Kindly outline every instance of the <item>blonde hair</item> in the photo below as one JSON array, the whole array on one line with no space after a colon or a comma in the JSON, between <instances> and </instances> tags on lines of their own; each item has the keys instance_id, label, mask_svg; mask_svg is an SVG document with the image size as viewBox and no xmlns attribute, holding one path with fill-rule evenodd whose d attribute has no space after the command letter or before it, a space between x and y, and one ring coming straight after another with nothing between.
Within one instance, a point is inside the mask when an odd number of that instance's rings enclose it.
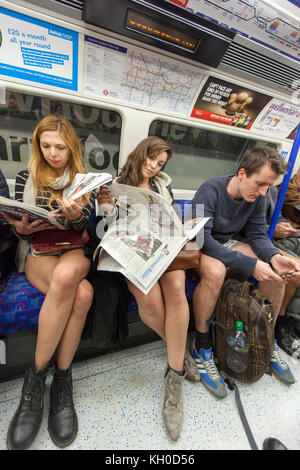
<instances>
[{"instance_id":1,"label":"blonde hair","mask_svg":"<svg viewBox=\"0 0 300 470\"><path fill-rule=\"evenodd\" d=\"M169 145L162 139L153 135L142 140L137 146L129 155L126 162L121 171L120 175L117 179L118 184L119 183L137 187L141 184L143 180L143 176L141 171L143 163L146 161L147 157L155 157L163 152L167 152L167 162L172 156L172 151Z\"/></svg>"},{"instance_id":2,"label":"blonde hair","mask_svg":"<svg viewBox=\"0 0 300 470\"><path fill-rule=\"evenodd\" d=\"M81 144L71 123L66 119L61 116L55 115L48 115L39 122L34 131L32 142L32 152L28 167L35 189L39 191L44 195L46 191L50 193L49 207L54 199L62 196L62 191L56 191L51 188L50 184L57 177L45 159L41 150L40 143L40 139L43 132L50 131L55 131L59 132L66 145L70 151L71 155L69 162L70 183L73 181L76 173L87 173L84 163ZM89 198L85 194L84 200L87 202Z\"/></svg>"}]
</instances>

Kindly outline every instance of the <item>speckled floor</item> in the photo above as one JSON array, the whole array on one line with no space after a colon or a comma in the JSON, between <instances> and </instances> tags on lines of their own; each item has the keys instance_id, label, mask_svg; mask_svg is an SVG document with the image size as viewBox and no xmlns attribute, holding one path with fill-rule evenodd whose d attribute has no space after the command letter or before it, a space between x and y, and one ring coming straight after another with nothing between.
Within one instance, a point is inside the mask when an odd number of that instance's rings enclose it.
<instances>
[{"instance_id":1,"label":"speckled floor","mask_svg":"<svg viewBox=\"0 0 300 470\"><path fill-rule=\"evenodd\" d=\"M249 445L240 420L235 402L234 393L229 391L226 399L218 400L208 392L202 384L185 381L184 386L185 415L183 428L179 440L175 443L168 438L161 416L163 397L163 375L166 359L166 349L162 340L149 344L106 355L95 359L74 364L73 368L74 390L74 399L79 421L79 430L77 438L68 448L75 450L130 450L176 450L180 449L197 450L250 449ZM260 449L265 438L272 436L282 441L289 450L300 450L300 364L282 352L293 372L297 382L290 387L281 383L273 376L265 375L255 384L239 386L242 401L257 444ZM17 379L0 385L0 449L6 449L6 437L8 426L18 404L23 379ZM44 419L39 434L30 449L58 449L48 435L47 427L50 375L47 380Z\"/></svg>"}]
</instances>

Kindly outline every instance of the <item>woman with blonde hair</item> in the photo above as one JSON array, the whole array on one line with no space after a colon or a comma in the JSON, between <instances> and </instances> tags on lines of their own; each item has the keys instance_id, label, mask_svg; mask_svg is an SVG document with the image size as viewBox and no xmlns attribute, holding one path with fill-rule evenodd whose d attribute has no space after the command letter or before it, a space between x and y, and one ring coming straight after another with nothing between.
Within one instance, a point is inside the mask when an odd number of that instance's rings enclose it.
<instances>
[{"instance_id":1,"label":"woman with blonde hair","mask_svg":"<svg viewBox=\"0 0 300 470\"><path fill-rule=\"evenodd\" d=\"M92 301L93 288L85 278L89 270L90 263L83 253L83 249L74 249L59 255L45 255L36 257L31 254L30 240L33 233L43 230L57 228L40 220L30 221L26 213L20 221L6 214L2 214L13 225L16 235L20 238L19 247L19 271L24 271L30 282L38 289L46 295L39 314L37 340L34 362L26 372L19 406L12 420L8 433L8 449L26 449L31 445L40 427L43 415L45 380L49 367L48 363L56 351L56 366L50 392L50 407L48 427L51 438L60 448L68 445L75 439L78 427L77 416L74 408L72 392L71 364L80 340L86 317ZM38 124L33 134L32 155L29 164L29 170L21 171L16 178L15 196L17 200L38 206L48 210L59 209L59 214L64 216L69 228L82 232L86 226L93 204L93 195L74 200L64 197L74 178L76 173L86 173L83 160L81 145L70 122L56 115L48 115Z\"/></svg>"},{"instance_id":2,"label":"woman with blonde hair","mask_svg":"<svg viewBox=\"0 0 300 470\"><path fill-rule=\"evenodd\" d=\"M168 362L165 374L165 395L163 409L163 418L169 435L173 440L177 440L182 427L183 419L183 384L188 360L184 361L189 319L189 309L185 291L185 271L179 271L165 272L147 295L143 294L134 284L127 280L128 288L137 301L139 314L144 323L156 332L160 337L166 341L167 347ZM143 140L129 155L120 175L115 182L152 190L158 193L166 199L169 204L174 204L174 199L170 186L171 178L162 170L172 155L172 151L169 145L159 137L152 136ZM114 204L108 186L101 186L98 198L98 203L108 211L109 204ZM197 380L198 374L194 367L193 371L189 370L189 378ZM192 360L188 365L192 367Z\"/></svg>"}]
</instances>

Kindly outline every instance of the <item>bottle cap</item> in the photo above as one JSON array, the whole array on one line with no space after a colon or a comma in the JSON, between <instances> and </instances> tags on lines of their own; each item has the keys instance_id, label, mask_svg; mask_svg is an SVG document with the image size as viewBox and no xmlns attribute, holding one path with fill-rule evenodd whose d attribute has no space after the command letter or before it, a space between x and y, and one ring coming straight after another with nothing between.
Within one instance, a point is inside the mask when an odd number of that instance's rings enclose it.
<instances>
[{"instance_id":1,"label":"bottle cap","mask_svg":"<svg viewBox=\"0 0 300 470\"><path fill-rule=\"evenodd\" d=\"M243 322L241 321L236 321L235 324L236 329L240 331L244 330L243 329Z\"/></svg>"}]
</instances>

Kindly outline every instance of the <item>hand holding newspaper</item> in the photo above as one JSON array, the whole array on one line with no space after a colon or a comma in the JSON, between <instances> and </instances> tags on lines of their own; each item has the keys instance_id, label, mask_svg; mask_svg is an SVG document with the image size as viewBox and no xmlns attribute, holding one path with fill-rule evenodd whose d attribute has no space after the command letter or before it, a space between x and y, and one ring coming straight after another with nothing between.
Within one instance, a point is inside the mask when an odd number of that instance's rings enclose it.
<instances>
[{"instance_id":1,"label":"hand holding newspaper","mask_svg":"<svg viewBox=\"0 0 300 470\"><path fill-rule=\"evenodd\" d=\"M126 216L117 220L110 226L99 244L98 249L102 248L99 258L98 270L117 271L122 273L145 294L149 292L188 240L196 237L198 245L202 246L199 234L208 219L200 216L183 224L172 206L160 195L150 190L113 183L110 188L112 195L116 198L119 208L128 210Z\"/></svg>"},{"instance_id":2,"label":"hand holding newspaper","mask_svg":"<svg viewBox=\"0 0 300 470\"><path fill-rule=\"evenodd\" d=\"M112 180L112 175L108 173L94 173L90 172L85 174L77 173L72 184L67 192L64 196L68 198L72 197L74 200L91 191L96 189Z\"/></svg>"},{"instance_id":3,"label":"hand holding newspaper","mask_svg":"<svg viewBox=\"0 0 300 470\"><path fill-rule=\"evenodd\" d=\"M60 209L49 211L31 204L29 204L0 196L0 212L5 212L18 219L21 220L25 213L29 214L29 221L31 222L39 219L51 224L60 229L64 229L66 225L66 220L64 216L58 217L53 217L53 215L59 213ZM65 192L64 197L76 199L89 192L112 180L111 174L105 173L93 173L79 174L79 173L75 175L73 183Z\"/></svg>"}]
</instances>

